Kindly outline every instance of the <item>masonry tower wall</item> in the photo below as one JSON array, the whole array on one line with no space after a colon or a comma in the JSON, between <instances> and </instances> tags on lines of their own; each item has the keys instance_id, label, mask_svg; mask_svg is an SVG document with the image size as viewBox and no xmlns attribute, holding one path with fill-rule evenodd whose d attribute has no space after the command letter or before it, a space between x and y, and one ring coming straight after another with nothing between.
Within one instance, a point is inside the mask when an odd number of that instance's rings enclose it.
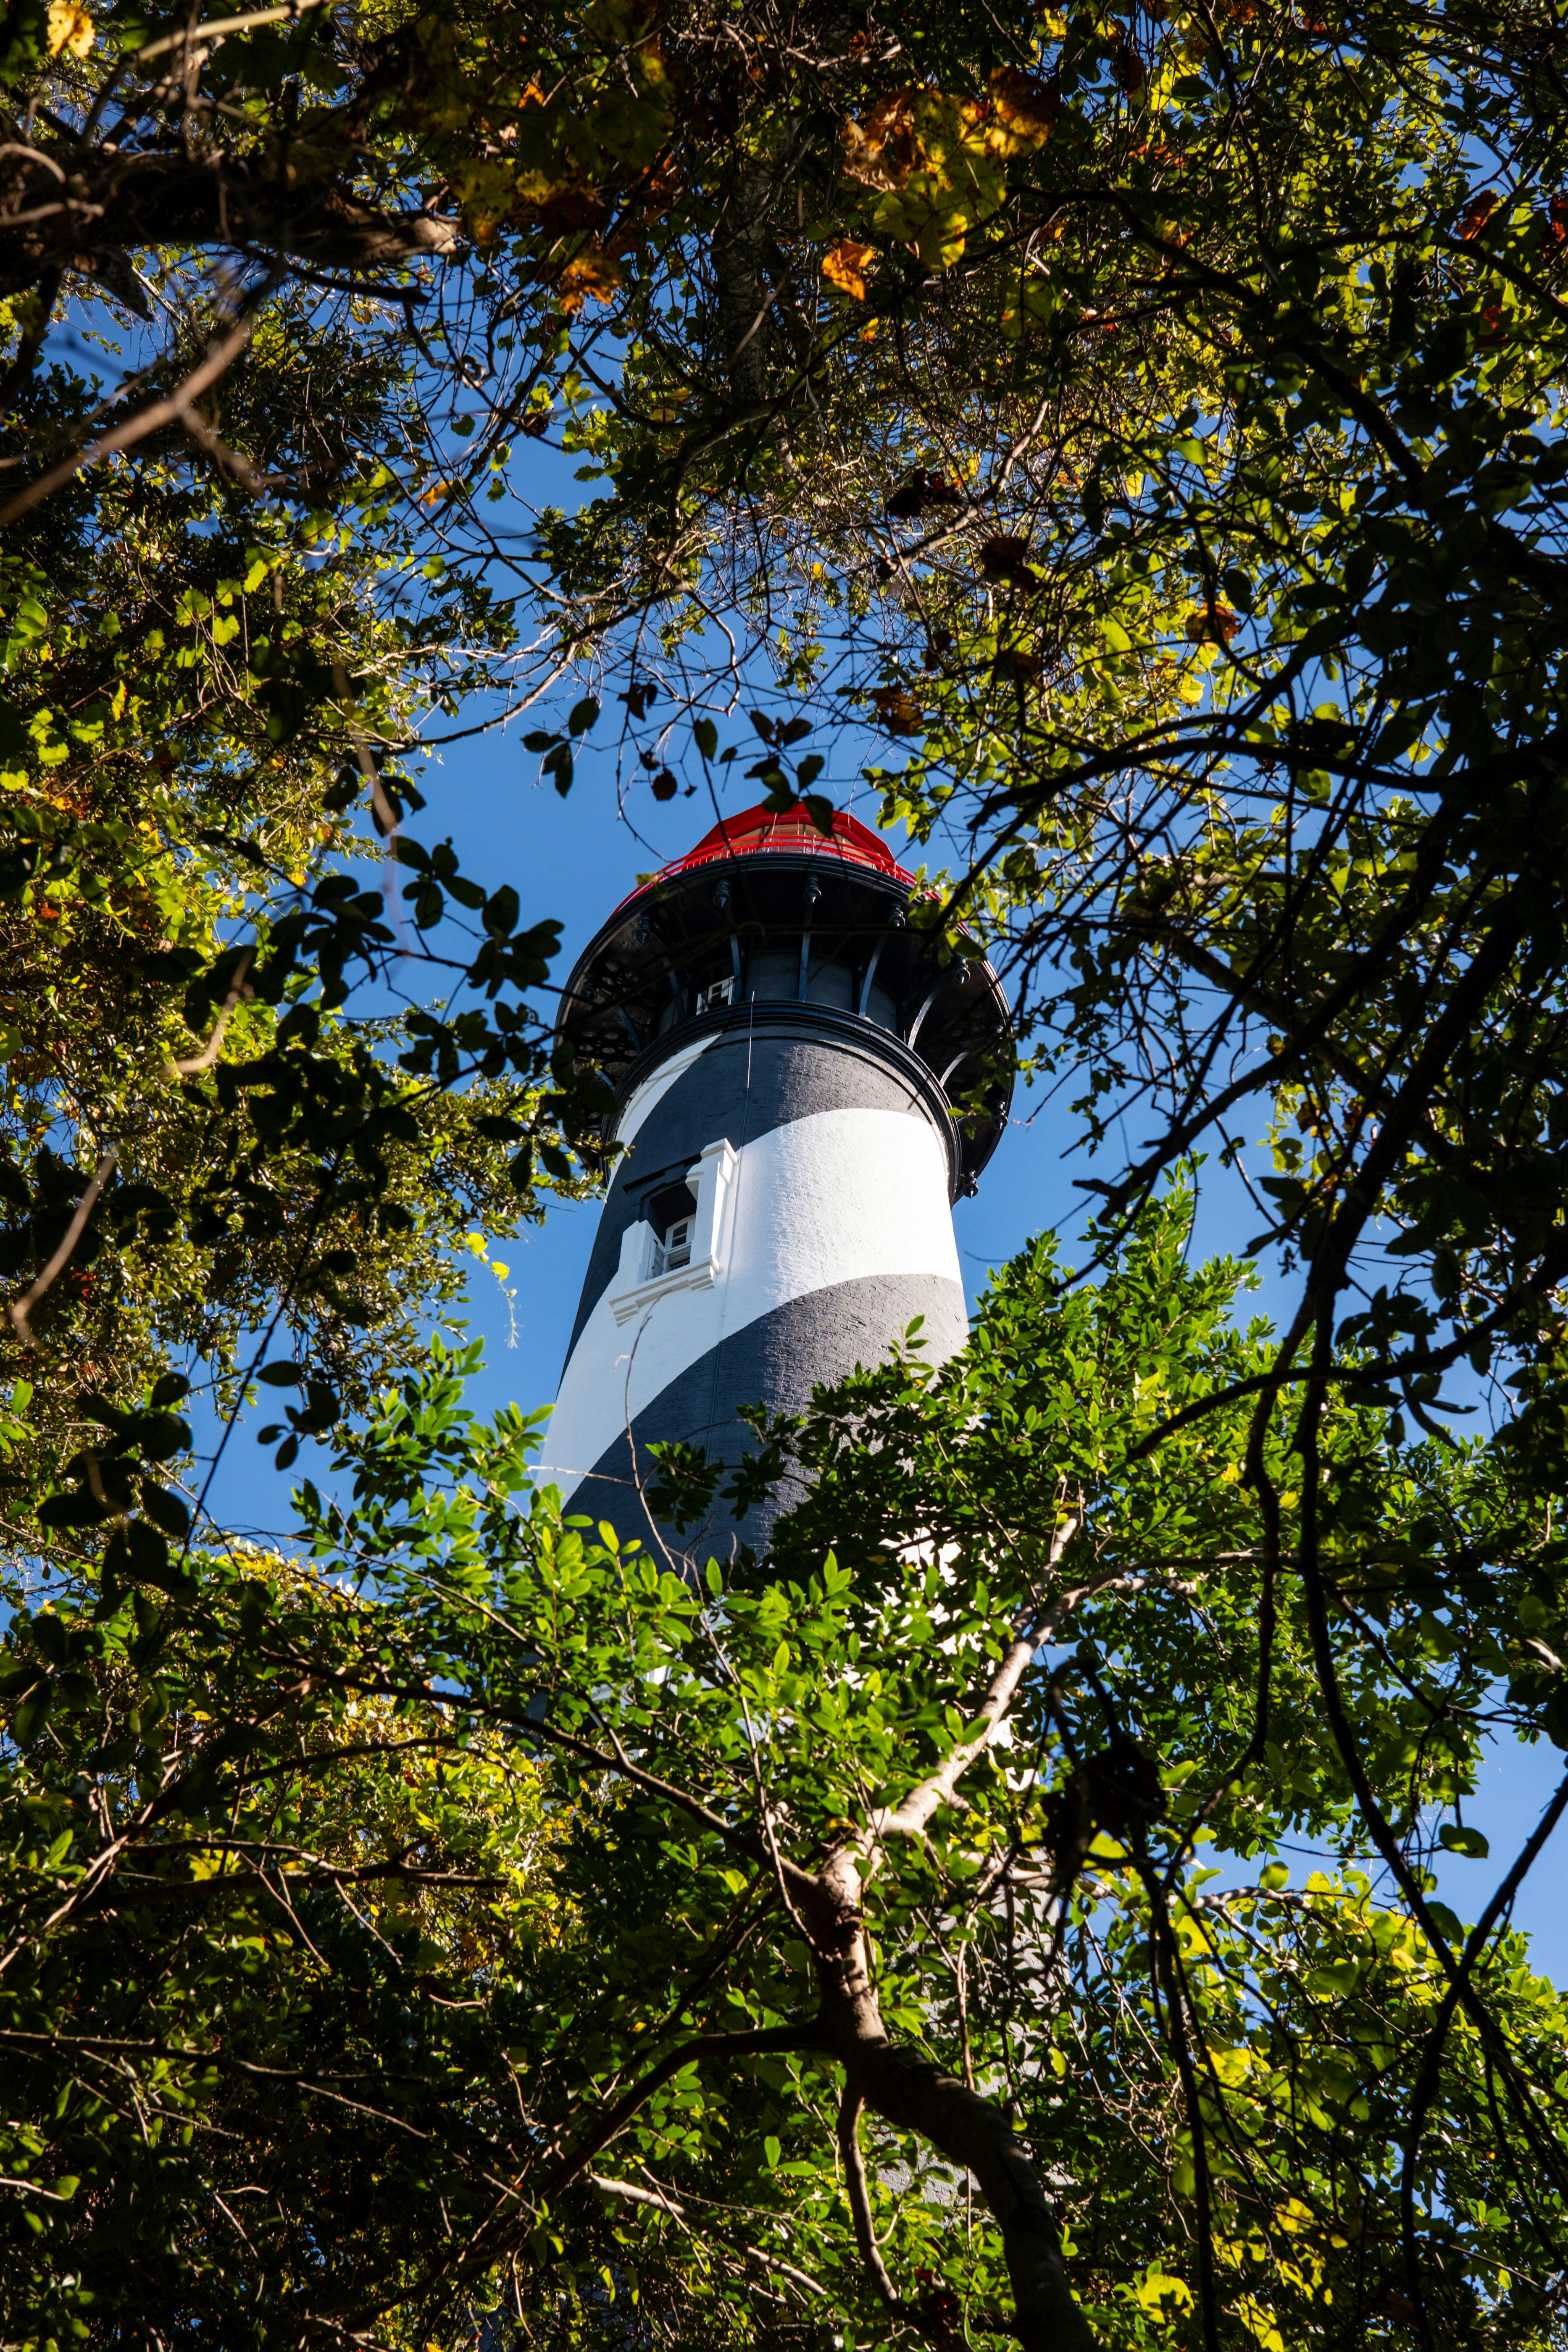
<instances>
[{"instance_id":1,"label":"masonry tower wall","mask_svg":"<svg viewBox=\"0 0 1568 2352\"><path fill-rule=\"evenodd\" d=\"M967 1327L950 1204L973 1180L1005 1115L1011 1040L997 983L980 959L948 959L907 919L910 883L875 835L840 817L828 845L805 823L756 811L733 821L618 911L579 963L566 992L561 1029L578 1054L594 1054L617 1087L605 1139L621 1150L597 1234L545 1450L545 1471L576 1510L647 1537L642 1494L654 1472L648 1444L677 1438L731 1464L755 1442L736 1413L744 1403L795 1411L816 1385L885 1359L917 1317L926 1361L940 1362L963 1344ZM734 1538L763 1546L773 1506L736 1526L720 1503L696 1543L721 1551Z\"/></svg>"}]
</instances>

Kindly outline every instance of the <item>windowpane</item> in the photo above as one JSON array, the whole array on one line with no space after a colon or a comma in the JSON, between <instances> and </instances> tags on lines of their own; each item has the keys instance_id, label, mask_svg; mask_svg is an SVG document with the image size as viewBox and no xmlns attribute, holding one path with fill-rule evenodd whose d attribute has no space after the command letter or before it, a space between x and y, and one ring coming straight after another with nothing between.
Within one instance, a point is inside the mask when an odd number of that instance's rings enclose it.
<instances>
[{"instance_id":1,"label":"windowpane","mask_svg":"<svg viewBox=\"0 0 1568 2352\"><path fill-rule=\"evenodd\" d=\"M655 1249L655 1275L687 1267L690 1264L692 1219L684 1217L670 1223Z\"/></svg>"}]
</instances>

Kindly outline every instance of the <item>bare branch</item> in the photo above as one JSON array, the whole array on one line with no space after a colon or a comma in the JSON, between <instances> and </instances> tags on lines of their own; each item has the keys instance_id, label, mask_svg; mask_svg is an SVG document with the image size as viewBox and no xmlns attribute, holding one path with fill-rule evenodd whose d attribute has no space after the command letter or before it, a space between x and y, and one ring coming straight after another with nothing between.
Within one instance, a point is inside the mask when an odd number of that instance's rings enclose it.
<instances>
[{"instance_id":1,"label":"bare branch","mask_svg":"<svg viewBox=\"0 0 1568 2352\"><path fill-rule=\"evenodd\" d=\"M68 1264L82 1234L102 1187L117 1160L117 1147L110 1145L79 1202L60 1244L26 1293L10 1306L7 1313L22 1345L29 1347L35 1345L29 1324L30 1312L48 1290Z\"/></svg>"},{"instance_id":2,"label":"bare branch","mask_svg":"<svg viewBox=\"0 0 1568 2352\"><path fill-rule=\"evenodd\" d=\"M326 5L326 0L287 0L287 4L192 26L153 41L135 52L132 63L138 67L153 58L178 49L185 49L226 35L238 33L285 20L293 21L306 9Z\"/></svg>"},{"instance_id":3,"label":"bare branch","mask_svg":"<svg viewBox=\"0 0 1568 2352\"><path fill-rule=\"evenodd\" d=\"M242 998L253 993L247 984L247 975L254 963L257 950L253 945L244 951L209 1038L198 1054L188 1058L169 1060L165 1066L171 1075L178 1076L200 1074L213 1067L219 1057L226 1028Z\"/></svg>"},{"instance_id":4,"label":"bare branch","mask_svg":"<svg viewBox=\"0 0 1568 2352\"><path fill-rule=\"evenodd\" d=\"M229 331L210 346L206 356L172 394L134 415L87 448L74 453L17 494L0 512L0 530L20 518L85 468L137 443L167 425L181 421L195 398L219 380L247 346L253 332L257 309L276 280L276 270Z\"/></svg>"},{"instance_id":5,"label":"bare branch","mask_svg":"<svg viewBox=\"0 0 1568 2352\"><path fill-rule=\"evenodd\" d=\"M922 1835L934 1813L951 1801L962 1775L989 1747L1003 1724L1019 1684L1037 1651L1064 1616L1070 1613L1092 1585L1065 1592L1042 1608L1037 1589L1032 1617L1006 1651L978 1704L971 1735L957 1744L940 1769L914 1787L895 1808L879 1810L871 1816L868 1830L871 1839ZM1081 1513L1075 1512L1060 1519L1052 1536L1047 1572L1056 1568L1082 1523Z\"/></svg>"},{"instance_id":6,"label":"bare branch","mask_svg":"<svg viewBox=\"0 0 1568 2352\"><path fill-rule=\"evenodd\" d=\"M837 2140L845 2169L846 2186L857 2242L864 2266L879 2297L891 2312L901 2312L903 2306L885 2265L875 2230L865 2168L858 2140L859 2117L865 2102L862 2094L847 2079L838 2110Z\"/></svg>"},{"instance_id":7,"label":"bare branch","mask_svg":"<svg viewBox=\"0 0 1568 2352\"><path fill-rule=\"evenodd\" d=\"M595 2174L584 2175L587 2184L604 2195L624 2201L652 2207L684 2223L689 2220L686 2208L662 2189L643 2188L629 2182ZM826 2296L830 2291L821 2283L795 2266L757 2246L747 2243L743 2248L744 2253L819 2296Z\"/></svg>"}]
</instances>

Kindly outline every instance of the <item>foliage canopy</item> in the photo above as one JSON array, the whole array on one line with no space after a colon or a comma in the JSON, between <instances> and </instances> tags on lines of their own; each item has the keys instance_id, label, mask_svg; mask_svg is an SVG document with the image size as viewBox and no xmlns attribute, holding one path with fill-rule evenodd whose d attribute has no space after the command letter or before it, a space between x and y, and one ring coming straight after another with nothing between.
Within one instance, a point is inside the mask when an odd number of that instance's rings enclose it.
<instances>
[{"instance_id":1,"label":"foliage canopy","mask_svg":"<svg viewBox=\"0 0 1568 2352\"><path fill-rule=\"evenodd\" d=\"M1462 1813L1489 1738L1563 1747L1563 643L1568 35L1554 5L1227 0L1133 9L289 6L175 26L136 1L14 0L0 37L0 299L7 432L0 518L5 1506L6 2340L325 2342L582 2340L640 2327L673 2344L909 2342L1560 2345L1562 2009L1508 1923L1568 1781L1467 1928L1435 1896L1435 1855L1481 1856ZM752 776L784 800L859 764L941 881L929 919L1008 964L1034 1075L1066 1096L1098 1211L1077 1276L1040 1244L998 1278L964 1360L928 1378L913 1352L760 1438L752 1478L793 1482L770 1563L644 1562L528 1486L526 1421L466 1416L462 1355L421 1349L470 1223L499 1232L596 1175L597 1082L552 1049L549 911L459 870L422 758L468 696L541 708L526 745L559 790L726 787L754 703ZM231 1423L258 1385L279 1395L279 1465L330 1437L353 1511L305 1486L291 1552L247 1549L211 1516L185 1399ZM1186 1268L1187 1184L1244 1186L1296 1302L1277 1333L1232 1315L1238 1267ZM577 460L582 499L531 497L547 448ZM110 383L76 330L128 359ZM672 1514L704 1474L668 1464Z\"/></svg>"}]
</instances>

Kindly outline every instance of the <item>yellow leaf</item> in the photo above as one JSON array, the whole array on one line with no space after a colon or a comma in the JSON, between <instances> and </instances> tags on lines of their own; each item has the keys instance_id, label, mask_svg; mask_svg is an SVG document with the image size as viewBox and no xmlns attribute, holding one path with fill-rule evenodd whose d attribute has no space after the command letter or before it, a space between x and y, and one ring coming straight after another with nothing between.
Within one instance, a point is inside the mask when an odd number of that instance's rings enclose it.
<instances>
[{"instance_id":1,"label":"yellow leaf","mask_svg":"<svg viewBox=\"0 0 1568 2352\"><path fill-rule=\"evenodd\" d=\"M50 54L57 57L65 52L79 58L86 57L94 44L95 29L91 18L76 0L50 0L47 21L47 37Z\"/></svg>"},{"instance_id":2,"label":"yellow leaf","mask_svg":"<svg viewBox=\"0 0 1568 2352\"><path fill-rule=\"evenodd\" d=\"M1237 2305L1237 2315L1252 2335L1263 2352L1285 2352L1284 2339L1273 2322L1272 2315L1250 2297L1243 2295Z\"/></svg>"},{"instance_id":3,"label":"yellow leaf","mask_svg":"<svg viewBox=\"0 0 1568 2352\"><path fill-rule=\"evenodd\" d=\"M1155 2265L1136 2285L1134 2291L1138 2301L1144 2308L1157 2311L1167 2300L1180 2309L1191 2308L1194 2300L1192 2290L1182 2279L1163 2272Z\"/></svg>"},{"instance_id":4,"label":"yellow leaf","mask_svg":"<svg viewBox=\"0 0 1568 2352\"><path fill-rule=\"evenodd\" d=\"M822 275L837 289L858 300L865 300L867 296L866 269L875 256L875 248L845 237L828 250L822 261Z\"/></svg>"}]
</instances>

